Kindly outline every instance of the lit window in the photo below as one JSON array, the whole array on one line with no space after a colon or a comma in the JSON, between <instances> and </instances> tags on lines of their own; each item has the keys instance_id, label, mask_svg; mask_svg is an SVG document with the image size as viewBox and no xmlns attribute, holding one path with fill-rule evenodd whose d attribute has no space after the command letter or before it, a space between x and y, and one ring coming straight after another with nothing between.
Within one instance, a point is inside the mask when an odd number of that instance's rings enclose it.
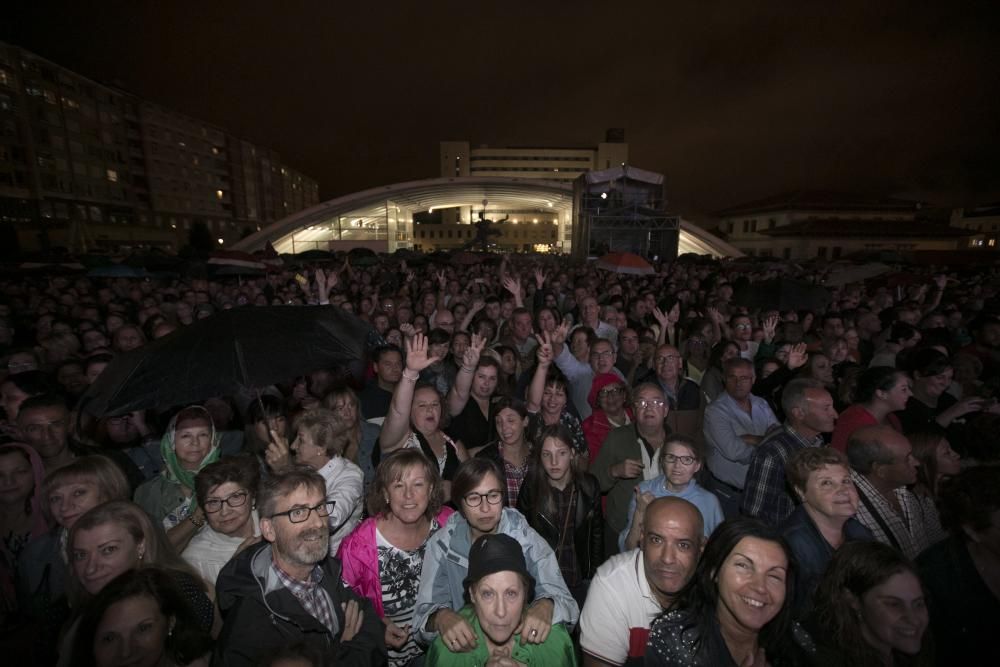
<instances>
[{"instance_id":1,"label":"lit window","mask_svg":"<svg viewBox=\"0 0 1000 667\"><path fill-rule=\"evenodd\" d=\"M118 175L116 170L111 169L107 169L106 174L107 180L111 182L118 182Z\"/></svg>"},{"instance_id":2,"label":"lit window","mask_svg":"<svg viewBox=\"0 0 1000 667\"><path fill-rule=\"evenodd\" d=\"M223 199L224 195L224 191L220 189L216 191L216 196L219 200Z\"/></svg>"}]
</instances>

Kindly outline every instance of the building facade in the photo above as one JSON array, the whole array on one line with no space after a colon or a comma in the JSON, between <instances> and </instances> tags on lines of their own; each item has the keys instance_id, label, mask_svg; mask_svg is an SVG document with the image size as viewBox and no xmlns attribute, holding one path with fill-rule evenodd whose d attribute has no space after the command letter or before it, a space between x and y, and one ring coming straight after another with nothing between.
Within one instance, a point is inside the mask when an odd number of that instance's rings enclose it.
<instances>
[{"instance_id":1,"label":"building facade","mask_svg":"<svg viewBox=\"0 0 1000 667\"><path fill-rule=\"evenodd\" d=\"M923 214L921 204L909 201L841 193L796 191L739 205L715 213L719 221L716 234L747 255L798 260L821 258L834 260L853 253L874 252L904 253L928 250L952 250L964 246L969 232L944 222L933 221Z\"/></svg>"},{"instance_id":2,"label":"building facade","mask_svg":"<svg viewBox=\"0 0 1000 667\"><path fill-rule=\"evenodd\" d=\"M185 244L193 224L201 222L224 244L236 242L244 233L319 202L316 182L284 164L275 152L227 133L223 128L180 114L119 89L98 83L16 46L0 43L0 224L22 252L61 245L75 250L116 249L125 246L157 246L174 251Z\"/></svg>"}]
</instances>

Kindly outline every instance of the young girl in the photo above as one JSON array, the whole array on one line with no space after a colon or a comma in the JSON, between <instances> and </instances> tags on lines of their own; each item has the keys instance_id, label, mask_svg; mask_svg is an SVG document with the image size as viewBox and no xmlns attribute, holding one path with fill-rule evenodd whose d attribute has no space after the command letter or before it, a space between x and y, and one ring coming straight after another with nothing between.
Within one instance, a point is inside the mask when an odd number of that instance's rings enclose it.
<instances>
[{"instance_id":1,"label":"young girl","mask_svg":"<svg viewBox=\"0 0 1000 667\"><path fill-rule=\"evenodd\" d=\"M699 486L694 477L702 467L703 453L696 442L684 436L670 435L665 442L660 460L662 475L637 485L629 507L627 527L619 537L619 548L623 551L632 549L638 546L642 531L642 515L649 502L662 496L676 496L689 501L699 509L703 517L705 537L709 536L724 517L718 500L715 495Z\"/></svg>"},{"instance_id":2,"label":"young girl","mask_svg":"<svg viewBox=\"0 0 1000 667\"><path fill-rule=\"evenodd\" d=\"M556 553L562 575L574 597L582 604L590 580L604 559L603 518L599 485L592 475L579 471L579 459L582 455L572 445L572 436L564 426L558 424L543 428L539 444L533 448L528 476L521 490L517 506L529 523L546 541Z\"/></svg>"}]
</instances>

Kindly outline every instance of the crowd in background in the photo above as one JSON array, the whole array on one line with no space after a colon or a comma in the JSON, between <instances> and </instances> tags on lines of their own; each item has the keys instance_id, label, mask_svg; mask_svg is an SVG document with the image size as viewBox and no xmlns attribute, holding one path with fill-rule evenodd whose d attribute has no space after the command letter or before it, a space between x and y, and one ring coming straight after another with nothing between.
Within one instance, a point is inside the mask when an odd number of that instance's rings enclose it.
<instances>
[{"instance_id":1,"label":"crowd in background","mask_svg":"<svg viewBox=\"0 0 1000 667\"><path fill-rule=\"evenodd\" d=\"M0 606L3 650L15 664L108 665L663 665L985 665L1000 612L1000 309L997 274L913 269L892 279L839 284L813 303L787 303L773 285L794 278L820 289L828 269L755 262L665 262L651 275L621 275L565 259L513 256L465 266L388 258L362 268L346 262L242 278L87 279L68 276L20 276L0 281ZM365 359L288 378L254 395L207 396L193 405L160 405L123 414L91 414L87 390L110 364L223 309L303 305L340 308L371 324ZM275 354L295 353L296 340L275 340Z\"/></svg>"}]
</instances>

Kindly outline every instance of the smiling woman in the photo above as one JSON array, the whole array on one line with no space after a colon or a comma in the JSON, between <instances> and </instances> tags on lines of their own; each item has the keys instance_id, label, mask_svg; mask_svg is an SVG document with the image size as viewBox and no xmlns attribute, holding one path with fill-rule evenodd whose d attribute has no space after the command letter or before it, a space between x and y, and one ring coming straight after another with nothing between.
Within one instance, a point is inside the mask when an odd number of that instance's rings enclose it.
<instances>
[{"instance_id":1,"label":"smiling woman","mask_svg":"<svg viewBox=\"0 0 1000 667\"><path fill-rule=\"evenodd\" d=\"M791 601L794 591L794 566L790 551L780 536L769 527L753 519L734 519L721 524L709 539L694 577L682 594L675 609L664 614L653 624L646 653L646 665L661 666L766 664L774 665L803 664L803 659L812 646L811 638L791 618Z\"/></svg>"}]
</instances>

